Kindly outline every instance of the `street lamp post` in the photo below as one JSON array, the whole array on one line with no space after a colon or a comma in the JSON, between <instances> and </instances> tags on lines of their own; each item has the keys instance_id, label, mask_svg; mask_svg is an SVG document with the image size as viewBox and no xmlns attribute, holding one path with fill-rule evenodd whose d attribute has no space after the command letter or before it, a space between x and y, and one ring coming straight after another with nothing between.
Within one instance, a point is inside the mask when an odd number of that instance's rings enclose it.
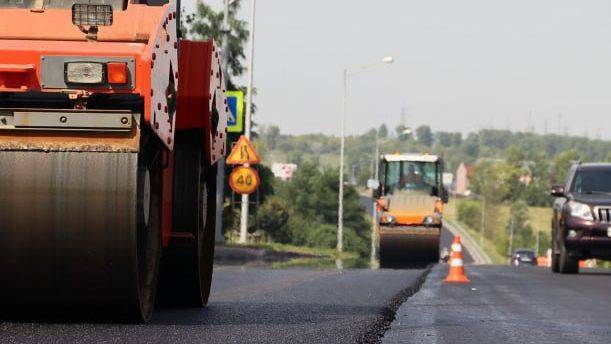
<instances>
[{"instance_id":1,"label":"street lamp post","mask_svg":"<svg viewBox=\"0 0 611 344\"><path fill-rule=\"evenodd\" d=\"M251 0L252 2L250 22L250 39L249 46L248 69L247 100L246 106L245 123L244 134L248 140L251 138L251 115L253 92L253 73L254 51L255 27L255 18L256 0ZM243 244L248 242L248 224L249 202L249 194L243 194L241 201L240 237L239 242Z\"/></svg>"},{"instance_id":2,"label":"street lamp post","mask_svg":"<svg viewBox=\"0 0 611 344\"><path fill-rule=\"evenodd\" d=\"M358 74L370 68L382 63L390 64L395 61L392 56L386 56L381 61L358 68L354 72L350 72L347 68L343 70L343 87L342 110L341 124L340 143L340 160L339 183L338 218L337 249L339 252L343 252L343 235L344 231L343 224L344 221L343 216L344 180L344 166L345 144L345 127L347 108L348 88L349 76Z\"/></svg>"}]
</instances>

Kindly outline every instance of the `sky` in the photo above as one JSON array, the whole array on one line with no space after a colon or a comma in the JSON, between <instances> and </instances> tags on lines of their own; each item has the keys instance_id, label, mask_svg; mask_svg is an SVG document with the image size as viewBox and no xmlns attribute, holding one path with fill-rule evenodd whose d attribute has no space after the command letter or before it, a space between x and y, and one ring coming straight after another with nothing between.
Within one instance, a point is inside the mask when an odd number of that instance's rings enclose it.
<instances>
[{"instance_id":1,"label":"sky","mask_svg":"<svg viewBox=\"0 0 611 344\"><path fill-rule=\"evenodd\" d=\"M349 78L346 132L350 134L361 133L384 122L392 129L404 118L407 126L414 127L425 124L436 130L469 132L489 128L556 133L611 139L611 3L607 0L460 0L431 1L413 0L308 0L258 0L256 12L254 82L258 92L254 99L259 111L253 119L259 124L278 125L283 133L297 134L312 133L339 134L342 105L342 70L354 71L365 65L374 64L389 55L394 57L395 63L377 65ZM249 20L251 0L242 0L241 19ZM222 0L207 0L209 4L218 9L222 8ZM187 11L194 7L195 0L182 0Z\"/></svg>"}]
</instances>

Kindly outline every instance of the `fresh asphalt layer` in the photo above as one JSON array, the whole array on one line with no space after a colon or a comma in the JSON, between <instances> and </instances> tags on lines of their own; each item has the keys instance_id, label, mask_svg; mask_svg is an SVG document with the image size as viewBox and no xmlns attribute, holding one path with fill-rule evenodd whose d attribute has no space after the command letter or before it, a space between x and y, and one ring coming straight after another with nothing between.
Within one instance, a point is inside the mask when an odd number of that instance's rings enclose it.
<instances>
[{"instance_id":1,"label":"fresh asphalt layer","mask_svg":"<svg viewBox=\"0 0 611 344\"><path fill-rule=\"evenodd\" d=\"M407 300L398 310L395 319L383 339L383 343L577 343L611 343L611 270L586 270L578 275L564 275L552 274L549 269L530 267L470 266L466 268L471 284L451 285L441 283L447 272L447 266L438 265L430 273L420 291Z\"/></svg>"},{"instance_id":2,"label":"fresh asphalt layer","mask_svg":"<svg viewBox=\"0 0 611 344\"><path fill-rule=\"evenodd\" d=\"M421 285L428 269L406 270L280 270L223 266L216 267L210 304L206 309L158 309L150 323L142 325L80 322L76 319L69 322L47 319L43 322L25 319L0 321L0 342L7 343L347 343L378 341L399 305Z\"/></svg>"}]
</instances>

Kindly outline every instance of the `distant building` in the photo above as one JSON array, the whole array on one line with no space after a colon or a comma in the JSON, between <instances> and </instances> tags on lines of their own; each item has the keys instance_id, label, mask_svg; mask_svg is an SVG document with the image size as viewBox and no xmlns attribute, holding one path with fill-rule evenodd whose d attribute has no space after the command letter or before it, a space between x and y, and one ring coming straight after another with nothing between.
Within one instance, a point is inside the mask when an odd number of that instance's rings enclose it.
<instances>
[{"instance_id":1,"label":"distant building","mask_svg":"<svg viewBox=\"0 0 611 344\"><path fill-rule=\"evenodd\" d=\"M444 172L442 178L443 186L448 190L450 190L452 187L454 183L454 176L453 174L448 172Z\"/></svg>"},{"instance_id":2,"label":"distant building","mask_svg":"<svg viewBox=\"0 0 611 344\"><path fill-rule=\"evenodd\" d=\"M272 171L275 177L279 178L284 181L289 181L292 179L293 175L297 169L297 165L292 163L273 163L272 167Z\"/></svg>"},{"instance_id":3,"label":"distant building","mask_svg":"<svg viewBox=\"0 0 611 344\"><path fill-rule=\"evenodd\" d=\"M471 193L470 188L470 184L469 179L472 175L473 171L473 167L471 165L467 165L461 162L457 169L456 174L455 190L455 194L461 196L467 196Z\"/></svg>"}]
</instances>

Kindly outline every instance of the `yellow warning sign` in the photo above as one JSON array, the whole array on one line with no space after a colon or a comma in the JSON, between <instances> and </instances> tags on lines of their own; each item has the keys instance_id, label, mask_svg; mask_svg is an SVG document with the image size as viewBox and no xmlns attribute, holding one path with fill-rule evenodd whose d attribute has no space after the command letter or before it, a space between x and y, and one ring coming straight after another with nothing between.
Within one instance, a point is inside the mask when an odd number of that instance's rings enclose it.
<instances>
[{"instance_id":1,"label":"yellow warning sign","mask_svg":"<svg viewBox=\"0 0 611 344\"><path fill-rule=\"evenodd\" d=\"M240 166L233 170L229 177L229 184L233 191L240 194L250 194L256 191L258 186L260 182L258 174L255 170L250 167Z\"/></svg>"},{"instance_id":2,"label":"yellow warning sign","mask_svg":"<svg viewBox=\"0 0 611 344\"><path fill-rule=\"evenodd\" d=\"M260 158L259 156L250 142L246 137L247 136L242 135L236 143L226 161L226 163L231 165L242 164L255 164L260 162Z\"/></svg>"}]
</instances>

